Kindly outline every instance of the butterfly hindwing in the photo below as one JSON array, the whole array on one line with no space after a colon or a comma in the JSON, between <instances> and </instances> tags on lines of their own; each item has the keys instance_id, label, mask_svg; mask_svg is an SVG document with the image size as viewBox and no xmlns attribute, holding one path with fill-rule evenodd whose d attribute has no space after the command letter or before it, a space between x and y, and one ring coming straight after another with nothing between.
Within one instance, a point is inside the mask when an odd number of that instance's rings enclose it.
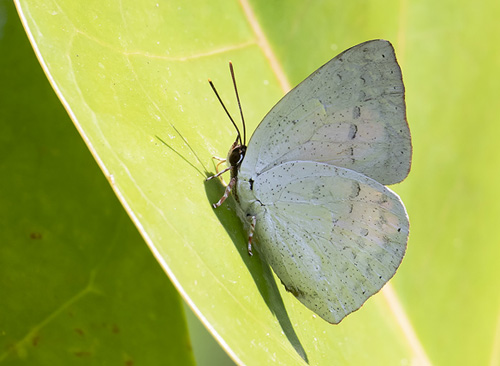
<instances>
[{"instance_id":1,"label":"butterfly hindwing","mask_svg":"<svg viewBox=\"0 0 500 366\"><path fill-rule=\"evenodd\" d=\"M239 187L241 195L247 199L239 204L245 214L256 216L255 234L257 241L255 246L283 283L302 303L329 322L338 323L347 315L356 310L372 295L377 292L393 276L405 253L409 227L407 214L398 196L390 190L372 179L351 170L314 162L287 162L274 167L257 176L249 190L248 180L242 179Z\"/></svg>"}]
</instances>

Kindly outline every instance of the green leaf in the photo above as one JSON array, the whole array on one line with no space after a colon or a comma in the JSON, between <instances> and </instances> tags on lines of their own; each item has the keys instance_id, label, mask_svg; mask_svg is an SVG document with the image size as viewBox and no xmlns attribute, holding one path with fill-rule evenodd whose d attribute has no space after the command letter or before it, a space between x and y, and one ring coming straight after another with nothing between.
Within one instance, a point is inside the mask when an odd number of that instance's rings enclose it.
<instances>
[{"instance_id":1,"label":"green leaf","mask_svg":"<svg viewBox=\"0 0 500 366\"><path fill-rule=\"evenodd\" d=\"M181 302L177 292L156 262L119 203L55 95L34 56L12 2L1 0L0 5L0 81L0 173L1 177L0 214L0 365L119 365L160 364L193 365L193 360Z\"/></svg>"},{"instance_id":2,"label":"green leaf","mask_svg":"<svg viewBox=\"0 0 500 366\"><path fill-rule=\"evenodd\" d=\"M255 1L250 4L232 2L48 2L20 1L21 15L46 72L60 98L131 218L178 290L231 356L240 363L251 364L405 364L495 364L500 358L498 270L499 238L494 226L500 214L498 155L495 143L500 129L495 121L496 90L500 55L495 46L499 33L499 5L492 0L480 2L385 2ZM337 326L323 322L287 293L266 265L246 254L246 238L231 204L214 211L209 205L221 196L224 188L215 181L204 182L204 178L214 171L211 155L224 156L236 136L205 81L209 77L214 81L233 115L238 116L227 68L229 58L235 64L239 88L250 132L283 93L278 76L286 75L292 86L345 48L373 38L387 38L395 44L407 88L408 119L413 136L414 160L409 179L395 188L407 205L412 229L407 255L390 286Z\"/></svg>"}]
</instances>

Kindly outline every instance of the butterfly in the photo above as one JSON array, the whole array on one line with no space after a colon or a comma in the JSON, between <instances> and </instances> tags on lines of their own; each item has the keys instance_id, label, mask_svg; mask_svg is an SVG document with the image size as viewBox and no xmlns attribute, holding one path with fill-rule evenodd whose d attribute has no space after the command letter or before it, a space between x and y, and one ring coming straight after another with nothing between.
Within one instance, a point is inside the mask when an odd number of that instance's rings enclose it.
<instances>
[{"instance_id":1,"label":"butterfly","mask_svg":"<svg viewBox=\"0 0 500 366\"><path fill-rule=\"evenodd\" d=\"M397 62L393 46L386 40L372 40L357 45L343 52L318 69L282 98L263 119L246 145L246 132L242 135L232 118L238 136L229 151L227 159L228 167L209 179L230 171L231 179L222 198L213 206L218 208L231 193L235 197L238 215L248 232L248 251L251 256L253 246L272 268L287 290L308 308L328 322L336 324L353 311L359 309L368 298L379 291L394 275L405 253L409 231L409 219L405 208L398 195L385 186L403 181L410 171L412 149L410 132L406 118L405 93L401 70ZM241 108L232 65L229 64L238 102ZM229 115L211 81L215 94Z\"/></svg>"}]
</instances>

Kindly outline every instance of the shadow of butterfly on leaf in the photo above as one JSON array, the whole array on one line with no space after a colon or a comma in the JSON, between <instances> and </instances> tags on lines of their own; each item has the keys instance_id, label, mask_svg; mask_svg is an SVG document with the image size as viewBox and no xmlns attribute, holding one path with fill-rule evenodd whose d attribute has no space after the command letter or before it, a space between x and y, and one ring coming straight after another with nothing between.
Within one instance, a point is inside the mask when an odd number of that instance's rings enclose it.
<instances>
[{"instance_id":1,"label":"shadow of butterfly on leaf","mask_svg":"<svg viewBox=\"0 0 500 366\"><path fill-rule=\"evenodd\" d=\"M247 234L241 222L236 215L235 210L236 210L234 198L231 196L225 202L227 205L226 209L214 210L216 216L234 244L237 251L240 255L250 274L258 290L270 311L276 318L289 342L301 358L308 362L307 355L294 329L284 304L281 294L270 266L260 258L258 250L252 257L248 255L247 248ZM205 181L205 189L209 202L215 202L221 197L225 189L224 185L217 179L217 184L210 181Z\"/></svg>"},{"instance_id":2,"label":"shadow of butterfly on leaf","mask_svg":"<svg viewBox=\"0 0 500 366\"><path fill-rule=\"evenodd\" d=\"M235 214L235 202L233 196L226 200L227 206L223 209L214 211L217 218L233 243L248 271L251 275L256 287L261 295L269 310L276 318L288 340L299 356L308 363L308 357L293 327L282 299L279 288L271 269L269 265L261 259L258 253L252 257L249 256L247 250L247 234L244 229L242 223ZM188 166L207 178L214 175L209 173L190 144L176 127L172 125L171 126L191 151L195 157L197 164L193 162L158 136L155 136L159 141L182 159ZM208 202L212 202L216 201L223 195L225 188L220 180L208 181L204 179L204 187ZM198 164L202 167L203 171L197 167Z\"/></svg>"}]
</instances>

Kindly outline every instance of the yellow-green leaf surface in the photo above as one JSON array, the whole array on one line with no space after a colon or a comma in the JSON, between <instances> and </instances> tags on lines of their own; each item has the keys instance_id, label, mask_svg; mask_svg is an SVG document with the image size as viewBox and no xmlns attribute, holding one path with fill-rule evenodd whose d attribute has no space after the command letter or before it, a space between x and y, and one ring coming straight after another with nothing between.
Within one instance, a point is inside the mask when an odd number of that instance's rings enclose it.
<instances>
[{"instance_id":1,"label":"yellow-green leaf surface","mask_svg":"<svg viewBox=\"0 0 500 366\"><path fill-rule=\"evenodd\" d=\"M186 300L234 359L244 364L349 364L353 365L450 364L495 364L499 358L499 235L494 228L500 214L498 165L500 158L494 143L499 131L495 110L500 55L497 49L499 5L491 0L473 4L465 1L335 2L303 1L162 1L122 2L17 1L19 12L48 78L121 201L158 260ZM215 82L233 114L238 115L226 63L231 59L235 65L239 87L250 132L283 93L288 81L294 85L345 48L374 37L392 40L403 70L407 91L408 117L413 136L414 160L409 179L395 188L410 211L411 232L407 256L390 286L337 326L325 323L288 294L263 262L246 254L246 237L230 203L214 212L210 204L221 196L224 188L216 181L204 182L204 178L214 171L211 155L224 156L236 136L206 82L209 77Z\"/></svg>"}]
</instances>

